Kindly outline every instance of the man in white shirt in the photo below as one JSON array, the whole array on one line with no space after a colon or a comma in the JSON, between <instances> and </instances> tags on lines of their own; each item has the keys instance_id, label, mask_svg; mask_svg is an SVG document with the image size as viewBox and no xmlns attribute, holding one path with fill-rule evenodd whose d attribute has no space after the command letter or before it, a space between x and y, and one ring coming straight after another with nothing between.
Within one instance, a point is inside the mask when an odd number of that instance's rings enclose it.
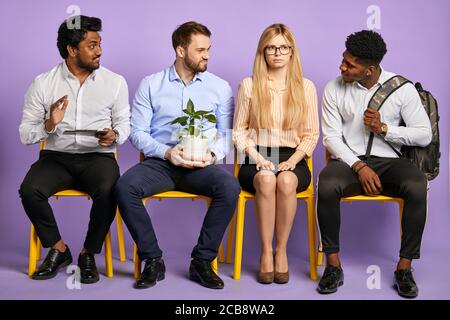
<instances>
[{"instance_id":1,"label":"man in white shirt","mask_svg":"<svg viewBox=\"0 0 450 320\"><path fill-rule=\"evenodd\" d=\"M62 23L58 31L57 47L64 61L51 70L36 77L26 93L21 124L19 130L22 144L33 144L45 139L45 148L40 153L39 160L32 165L23 182L19 191L24 209L34 226L43 246L51 248L44 261L33 275L32 279L40 280L53 278L61 268L72 263L72 256L68 247L61 238L48 198L58 191L69 189L75 189L87 192L93 200L88 229L83 248L78 258L82 283L93 283L100 280L93 255L100 252L105 237L114 218L116 206L113 190L116 181L119 177L119 169L114 154L116 145L125 142L130 132L130 113L127 84L123 77L100 66L101 46L101 20L95 17L77 16Z\"/></svg>"},{"instance_id":2,"label":"man in white shirt","mask_svg":"<svg viewBox=\"0 0 450 320\"><path fill-rule=\"evenodd\" d=\"M379 86L395 75L382 69L380 62L387 51L385 42L377 32L363 30L350 35L346 42L346 48L340 68L341 76L327 84L323 93L322 117L323 143L333 158L319 175L317 212L321 238L322 251L326 253L327 265L317 289L321 293L334 293L343 282L343 272L339 258L340 198L364 194L371 195L380 194L403 198L404 202L402 221L402 235L400 257L394 276L394 285L402 297L416 297L419 291L412 275L411 266L412 259L420 258L420 246L427 213L427 181L425 176L415 165L404 159L399 158L388 142L399 151L402 145L427 146L432 138L430 122L416 90L412 84L407 83L392 94L385 102L379 111L367 108L369 101ZM374 133L373 145L369 157L365 157L370 132ZM406 124L400 127L402 121Z\"/></svg>"}]
</instances>

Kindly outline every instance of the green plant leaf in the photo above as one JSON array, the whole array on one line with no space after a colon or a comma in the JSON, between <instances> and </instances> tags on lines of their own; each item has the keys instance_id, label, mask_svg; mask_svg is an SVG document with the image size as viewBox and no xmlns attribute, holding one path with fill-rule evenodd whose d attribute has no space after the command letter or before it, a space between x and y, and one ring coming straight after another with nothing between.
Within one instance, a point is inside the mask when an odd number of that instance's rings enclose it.
<instances>
[{"instance_id":1,"label":"green plant leaf","mask_svg":"<svg viewBox=\"0 0 450 320\"><path fill-rule=\"evenodd\" d=\"M189 114L193 114L195 112L194 105L193 101L190 98L187 103L187 105L186 109L188 113Z\"/></svg>"},{"instance_id":2,"label":"green plant leaf","mask_svg":"<svg viewBox=\"0 0 450 320\"><path fill-rule=\"evenodd\" d=\"M205 117L208 121L212 123L216 123L216 117L214 115L210 114L206 115Z\"/></svg>"},{"instance_id":3,"label":"green plant leaf","mask_svg":"<svg viewBox=\"0 0 450 320\"><path fill-rule=\"evenodd\" d=\"M207 114L211 112L210 111L202 110L198 111L197 112L196 110L195 115L202 116Z\"/></svg>"},{"instance_id":4,"label":"green plant leaf","mask_svg":"<svg viewBox=\"0 0 450 320\"><path fill-rule=\"evenodd\" d=\"M179 117L175 119L171 122L171 124L175 124L177 123L183 126L185 126L187 123L188 117L186 116L181 116L183 117Z\"/></svg>"},{"instance_id":5,"label":"green plant leaf","mask_svg":"<svg viewBox=\"0 0 450 320\"><path fill-rule=\"evenodd\" d=\"M187 109L183 109L182 111L189 116L192 116L191 112L190 114L189 111Z\"/></svg>"}]
</instances>

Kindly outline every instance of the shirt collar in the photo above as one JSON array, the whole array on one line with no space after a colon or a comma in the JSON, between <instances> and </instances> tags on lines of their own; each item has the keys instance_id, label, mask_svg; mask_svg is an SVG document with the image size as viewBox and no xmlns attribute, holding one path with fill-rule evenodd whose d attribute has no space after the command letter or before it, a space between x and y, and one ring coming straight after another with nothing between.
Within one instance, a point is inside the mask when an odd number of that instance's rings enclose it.
<instances>
[{"instance_id":1,"label":"shirt collar","mask_svg":"<svg viewBox=\"0 0 450 320\"><path fill-rule=\"evenodd\" d=\"M380 66L381 72L379 78L377 82L377 84L381 85L389 79L389 77L382 67L381 68L381 64Z\"/></svg>"},{"instance_id":2,"label":"shirt collar","mask_svg":"<svg viewBox=\"0 0 450 320\"><path fill-rule=\"evenodd\" d=\"M379 77L377 81L372 88L367 89L357 81L356 82L355 80L353 84L357 86L366 90L370 90L376 86L380 86L389 79L388 75L387 74L384 70L380 64L380 66L381 72Z\"/></svg>"},{"instance_id":3,"label":"shirt collar","mask_svg":"<svg viewBox=\"0 0 450 320\"><path fill-rule=\"evenodd\" d=\"M63 61L62 64L62 73L64 78L67 78L76 79L78 78L69 71L66 61ZM95 81L95 79L97 75L100 68L100 67L97 69L92 71L90 75L89 75L87 79L91 79Z\"/></svg>"},{"instance_id":4,"label":"shirt collar","mask_svg":"<svg viewBox=\"0 0 450 320\"><path fill-rule=\"evenodd\" d=\"M175 66L175 64L174 64L170 67L169 74L169 81L179 80L179 81L183 82L176 71ZM191 82L195 82L196 80L200 80L202 81L204 76L204 72L198 72L194 77Z\"/></svg>"}]
</instances>

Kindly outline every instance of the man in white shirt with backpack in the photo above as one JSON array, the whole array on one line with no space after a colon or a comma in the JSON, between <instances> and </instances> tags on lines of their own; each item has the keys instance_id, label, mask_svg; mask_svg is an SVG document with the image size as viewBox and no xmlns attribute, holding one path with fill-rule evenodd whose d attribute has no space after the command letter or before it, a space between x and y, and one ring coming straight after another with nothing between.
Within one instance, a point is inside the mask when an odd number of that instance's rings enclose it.
<instances>
[{"instance_id":1,"label":"man in white shirt with backpack","mask_svg":"<svg viewBox=\"0 0 450 320\"><path fill-rule=\"evenodd\" d=\"M322 250L327 256L327 266L316 290L323 294L336 292L338 288L344 281L343 271L339 258L340 198L358 195L384 195L403 198L404 202L400 256L394 276L394 284L400 296L412 298L417 296L418 289L413 277L411 267L412 259L420 258L420 246L427 213L427 178L412 162L398 156L402 145L425 147L430 143L432 136L429 118L422 104L416 88L406 80L382 102L372 99L376 91L396 75L383 69L379 64L387 51L385 42L377 32L363 30L348 36L342 62L340 66L341 76L327 84L324 91L322 106L322 125L324 145L331 154L332 159L319 175L317 211ZM375 110L369 106L378 104Z\"/></svg>"}]
</instances>

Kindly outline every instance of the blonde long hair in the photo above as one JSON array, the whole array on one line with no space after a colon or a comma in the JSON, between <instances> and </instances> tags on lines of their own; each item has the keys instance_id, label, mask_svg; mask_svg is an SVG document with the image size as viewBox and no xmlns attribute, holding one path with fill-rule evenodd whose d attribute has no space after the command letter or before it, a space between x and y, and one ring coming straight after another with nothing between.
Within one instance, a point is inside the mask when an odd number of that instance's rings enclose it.
<instances>
[{"instance_id":1,"label":"blonde long hair","mask_svg":"<svg viewBox=\"0 0 450 320\"><path fill-rule=\"evenodd\" d=\"M299 128L306 118L306 100L304 90L303 75L299 53L293 34L284 24L273 24L265 29L260 37L253 67L252 83L251 113L255 127L259 129L270 129L272 125L271 99L268 84L268 67L265 58L265 48L271 39L278 35L282 35L292 48L292 55L288 67L286 82L286 89L284 97L283 124L283 129L290 129Z\"/></svg>"}]
</instances>

